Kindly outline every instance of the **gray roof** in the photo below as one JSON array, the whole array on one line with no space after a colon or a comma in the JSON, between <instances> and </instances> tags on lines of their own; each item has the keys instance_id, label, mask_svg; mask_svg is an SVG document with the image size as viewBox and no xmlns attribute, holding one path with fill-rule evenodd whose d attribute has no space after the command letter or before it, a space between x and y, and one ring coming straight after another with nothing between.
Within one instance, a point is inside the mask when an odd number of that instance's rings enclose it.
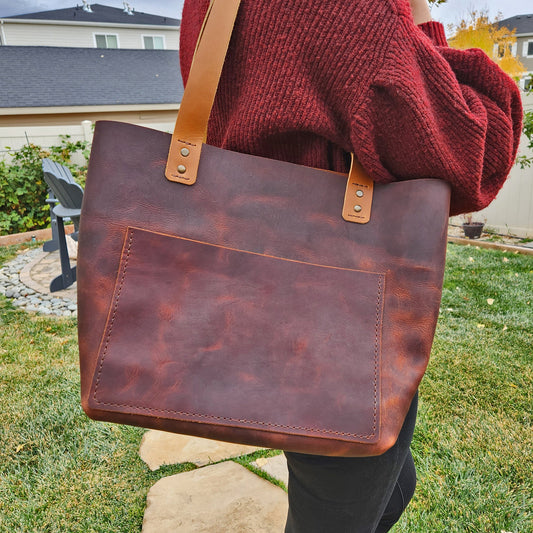
<instances>
[{"instance_id":1,"label":"gray roof","mask_svg":"<svg viewBox=\"0 0 533 533\"><path fill-rule=\"evenodd\" d=\"M123 9L111 7L99 4L91 4L92 13L84 11L81 6L77 6L70 8L52 10L6 17L4 18L62 21L103 23L124 24L154 25L167 26L180 26L180 20L172 18L138 12L134 11L133 15L126 14Z\"/></svg>"},{"instance_id":2,"label":"gray roof","mask_svg":"<svg viewBox=\"0 0 533 533\"><path fill-rule=\"evenodd\" d=\"M34 47L0 46L0 70L2 77L0 96L0 108L134 104L178 104L183 96L183 87L179 67L179 51L169 50L97 49L89 48Z\"/></svg>"},{"instance_id":3,"label":"gray roof","mask_svg":"<svg viewBox=\"0 0 533 533\"><path fill-rule=\"evenodd\" d=\"M498 24L511 30L516 28L516 34L533 34L533 14L524 14L515 16L501 20Z\"/></svg>"}]
</instances>

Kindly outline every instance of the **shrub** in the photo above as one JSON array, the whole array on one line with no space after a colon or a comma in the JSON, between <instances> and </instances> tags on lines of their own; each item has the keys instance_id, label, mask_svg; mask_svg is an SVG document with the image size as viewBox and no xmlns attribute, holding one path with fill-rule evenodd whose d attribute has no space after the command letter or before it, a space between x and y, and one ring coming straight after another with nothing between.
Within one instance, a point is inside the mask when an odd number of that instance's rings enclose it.
<instances>
[{"instance_id":1,"label":"shrub","mask_svg":"<svg viewBox=\"0 0 533 533\"><path fill-rule=\"evenodd\" d=\"M29 144L17 151L9 152L13 159L9 164L4 161L0 161L0 235L16 233L43 228L48 226L50 222L49 206L46 202L48 188L44 180L41 164L42 158L47 157L68 167L77 181L83 186L85 179L86 167L81 167L72 163L71 158L73 153L80 151L86 156L88 155L88 143L84 141L71 142L69 135L62 136L60 145L44 149L37 145Z\"/></svg>"}]
</instances>

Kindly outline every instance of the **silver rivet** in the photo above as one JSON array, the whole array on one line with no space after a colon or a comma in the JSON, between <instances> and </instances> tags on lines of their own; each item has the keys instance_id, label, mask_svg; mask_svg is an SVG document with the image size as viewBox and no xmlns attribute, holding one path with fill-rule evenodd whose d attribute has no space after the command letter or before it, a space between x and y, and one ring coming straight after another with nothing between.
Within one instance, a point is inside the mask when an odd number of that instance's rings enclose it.
<instances>
[{"instance_id":1,"label":"silver rivet","mask_svg":"<svg viewBox=\"0 0 533 533\"><path fill-rule=\"evenodd\" d=\"M177 167L178 173L183 174L186 172L186 167L184 165L180 165Z\"/></svg>"},{"instance_id":2,"label":"silver rivet","mask_svg":"<svg viewBox=\"0 0 533 533\"><path fill-rule=\"evenodd\" d=\"M188 148L182 148L180 151L181 155L184 157L185 157L189 156L190 152Z\"/></svg>"},{"instance_id":3,"label":"silver rivet","mask_svg":"<svg viewBox=\"0 0 533 533\"><path fill-rule=\"evenodd\" d=\"M355 205L354 207L354 211L358 213L362 211L362 207L359 205Z\"/></svg>"},{"instance_id":4,"label":"silver rivet","mask_svg":"<svg viewBox=\"0 0 533 533\"><path fill-rule=\"evenodd\" d=\"M360 198L364 196L364 192L361 190L357 190L356 192L356 196Z\"/></svg>"}]
</instances>

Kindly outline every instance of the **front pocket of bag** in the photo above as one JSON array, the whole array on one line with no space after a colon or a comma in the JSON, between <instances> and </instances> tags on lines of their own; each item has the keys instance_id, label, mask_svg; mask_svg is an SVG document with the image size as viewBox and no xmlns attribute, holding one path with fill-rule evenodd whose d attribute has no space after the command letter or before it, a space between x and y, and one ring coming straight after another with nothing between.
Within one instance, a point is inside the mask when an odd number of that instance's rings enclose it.
<instances>
[{"instance_id":1,"label":"front pocket of bag","mask_svg":"<svg viewBox=\"0 0 533 533\"><path fill-rule=\"evenodd\" d=\"M377 440L379 429L379 387L381 326L385 278L383 274L315 264L250 252L129 227L125 240L112 303L101 345L91 395L96 408L190 421L371 442Z\"/></svg>"}]
</instances>

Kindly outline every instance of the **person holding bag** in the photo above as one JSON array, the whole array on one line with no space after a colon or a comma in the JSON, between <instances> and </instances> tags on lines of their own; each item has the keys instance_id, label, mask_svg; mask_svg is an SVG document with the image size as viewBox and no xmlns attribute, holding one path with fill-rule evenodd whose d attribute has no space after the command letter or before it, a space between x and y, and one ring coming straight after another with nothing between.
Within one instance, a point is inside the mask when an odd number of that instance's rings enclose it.
<instances>
[{"instance_id":1,"label":"person holding bag","mask_svg":"<svg viewBox=\"0 0 533 533\"><path fill-rule=\"evenodd\" d=\"M350 152L354 155L376 183L422 178L438 178L451 184L451 215L482 209L493 200L509 173L515 159L521 131L522 106L518 86L480 50L456 50L448 48L442 24L432 21L427 0L242 0L209 123L208 143L225 149L340 172L348 172ZM417 400L415 395L396 444L377 457L338 457L286 452L289 470L289 513L285 533L385 533L397 521L414 493L416 472L409 448L415 424ZM185 0L182 20L180 54L183 79L186 84L199 34L210 0Z\"/></svg>"}]
</instances>

